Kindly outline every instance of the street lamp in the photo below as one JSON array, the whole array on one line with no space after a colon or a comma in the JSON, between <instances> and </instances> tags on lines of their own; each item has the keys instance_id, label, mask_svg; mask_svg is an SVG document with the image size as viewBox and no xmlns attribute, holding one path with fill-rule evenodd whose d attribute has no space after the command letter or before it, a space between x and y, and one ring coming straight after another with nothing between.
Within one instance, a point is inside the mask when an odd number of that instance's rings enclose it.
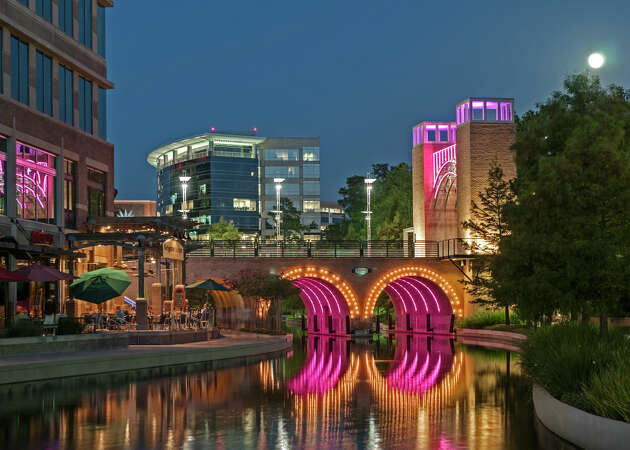
<instances>
[{"instance_id":1,"label":"street lamp","mask_svg":"<svg viewBox=\"0 0 630 450\"><path fill-rule=\"evenodd\" d=\"M371 206L371 193L373 185L376 180L369 172L364 180L366 186L367 198L367 210L363 212L366 214L367 236L368 250L369 252L371 245L371 213L372 215Z\"/></svg>"},{"instance_id":2,"label":"street lamp","mask_svg":"<svg viewBox=\"0 0 630 450\"><path fill-rule=\"evenodd\" d=\"M276 191L276 208L275 212L276 222L276 228L277 242L280 243L280 233L281 215L282 213L280 205L280 196L281 192L282 184L285 180L284 178L274 178L275 187Z\"/></svg>"},{"instance_id":3,"label":"street lamp","mask_svg":"<svg viewBox=\"0 0 630 450\"><path fill-rule=\"evenodd\" d=\"M192 177L188 176L180 176L179 179L181 183L182 189L182 199L183 197L182 205L182 209L179 211L182 213L182 217L183 219L187 219L187 214L189 210L187 208L187 199L186 201L187 195L187 189L188 183Z\"/></svg>"}]
</instances>

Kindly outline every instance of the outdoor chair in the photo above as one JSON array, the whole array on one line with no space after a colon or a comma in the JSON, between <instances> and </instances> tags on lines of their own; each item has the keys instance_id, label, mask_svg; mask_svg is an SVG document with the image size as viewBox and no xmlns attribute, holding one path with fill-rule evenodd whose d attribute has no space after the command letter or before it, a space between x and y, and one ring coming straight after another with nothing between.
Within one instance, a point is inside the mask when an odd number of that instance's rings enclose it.
<instances>
[{"instance_id":1,"label":"outdoor chair","mask_svg":"<svg viewBox=\"0 0 630 450\"><path fill-rule=\"evenodd\" d=\"M45 315L44 320L42 324L42 335L45 336L50 332L52 336L56 336L56 331L58 326L57 319L54 314Z\"/></svg>"}]
</instances>

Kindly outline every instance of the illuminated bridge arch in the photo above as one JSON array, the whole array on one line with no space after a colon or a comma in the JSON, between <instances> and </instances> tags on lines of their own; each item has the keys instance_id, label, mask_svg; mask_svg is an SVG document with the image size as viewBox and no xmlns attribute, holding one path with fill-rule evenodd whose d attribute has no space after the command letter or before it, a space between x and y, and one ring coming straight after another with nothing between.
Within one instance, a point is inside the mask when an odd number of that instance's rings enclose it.
<instances>
[{"instance_id":1,"label":"illuminated bridge arch","mask_svg":"<svg viewBox=\"0 0 630 450\"><path fill-rule=\"evenodd\" d=\"M377 280L370 289L363 314L363 319L368 319L372 316L376 301L382 292L386 291L392 300L396 317L396 331L413 332L422 332L433 331L439 333L448 333L451 329L451 321L453 315L462 317L463 311L463 306L454 289L442 276L430 269L420 266L406 266L391 270Z\"/></svg>"},{"instance_id":2,"label":"illuminated bridge arch","mask_svg":"<svg viewBox=\"0 0 630 450\"><path fill-rule=\"evenodd\" d=\"M283 277L292 280L294 285L300 289L300 297L305 305L308 321L308 331L312 333L335 334L346 334L350 327L350 320L359 316L360 312L356 294L349 284L338 275L324 268L312 267L297 267L284 272Z\"/></svg>"}]
</instances>

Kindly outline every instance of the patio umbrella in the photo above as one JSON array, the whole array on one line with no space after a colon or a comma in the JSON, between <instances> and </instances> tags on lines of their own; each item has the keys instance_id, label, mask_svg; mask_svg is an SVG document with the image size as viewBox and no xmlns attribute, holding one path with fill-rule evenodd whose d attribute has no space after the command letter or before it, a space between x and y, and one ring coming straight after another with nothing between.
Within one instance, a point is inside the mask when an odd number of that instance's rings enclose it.
<instances>
[{"instance_id":1,"label":"patio umbrella","mask_svg":"<svg viewBox=\"0 0 630 450\"><path fill-rule=\"evenodd\" d=\"M72 280L76 278L72 275L60 271L52 267L46 266L39 264L33 264L15 271L13 272L25 277L28 281L43 282L49 282L61 280Z\"/></svg>"},{"instance_id":2,"label":"patio umbrella","mask_svg":"<svg viewBox=\"0 0 630 450\"><path fill-rule=\"evenodd\" d=\"M130 279L125 272L108 268L104 268L81 274L79 278L71 284L70 288L72 296L78 299L87 301L95 304L99 304L121 295L131 283Z\"/></svg>"},{"instance_id":3,"label":"patio umbrella","mask_svg":"<svg viewBox=\"0 0 630 450\"><path fill-rule=\"evenodd\" d=\"M0 281L7 282L15 281L26 282L30 280L24 276L20 274L0 267Z\"/></svg>"},{"instance_id":4,"label":"patio umbrella","mask_svg":"<svg viewBox=\"0 0 630 450\"><path fill-rule=\"evenodd\" d=\"M231 291L231 289L222 284L215 281L211 278L206 279L198 281L186 286L185 289L198 289L220 291Z\"/></svg>"}]
</instances>

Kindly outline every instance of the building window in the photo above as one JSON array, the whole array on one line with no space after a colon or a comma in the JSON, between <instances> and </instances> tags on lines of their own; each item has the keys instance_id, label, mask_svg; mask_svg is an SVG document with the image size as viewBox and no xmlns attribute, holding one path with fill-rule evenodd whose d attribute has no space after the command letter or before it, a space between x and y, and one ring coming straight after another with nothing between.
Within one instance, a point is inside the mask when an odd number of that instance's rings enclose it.
<instances>
[{"instance_id":1,"label":"building window","mask_svg":"<svg viewBox=\"0 0 630 450\"><path fill-rule=\"evenodd\" d=\"M98 54L104 58L106 57L106 8L98 5L97 14L97 30L98 50Z\"/></svg>"},{"instance_id":2,"label":"building window","mask_svg":"<svg viewBox=\"0 0 630 450\"><path fill-rule=\"evenodd\" d=\"M320 161L320 151L319 147L303 147L303 161Z\"/></svg>"},{"instance_id":3,"label":"building window","mask_svg":"<svg viewBox=\"0 0 630 450\"><path fill-rule=\"evenodd\" d=\"M79 128L82 130L91 134L93 132L92 115L92 83L82 77L79 77Z\"/></svg>"},{"instance_id":4,"label":"building window","mask_svg":"<svg viewBox=\"0 0 630 450\"><path fill-rule=\"evenodd\" d=\"M98 89L98 119L99 137L104 140L107 140L107 90L100 87Z\"/></svg>"},{"instance_id":5,"label":"building window","mask_svg":"<svg viewBox=\"0 0 630 450\"><path fill-rule=\"evenodd\" d=\"M304 200L303 203L303 211L306 212L319 212L320 208L320 201L310 200Z\"/></svg>"},{"instance_id":6,"label":"building window","mask_svg":"<svg viewBox=\"0 0 630 450\"><path fill-rule=\"evenodd\" d=\"M320 195L320 182L318 181L304 181L303 184L303 195Z\"/></svg>"},{"instance_id":7,"label":"building window","mask_svg":"<svg viewBox=\"0 0 630 450\"><path fill-rule=\"evenodd\" d=\"M36 99L37 109L42 112L51 116L52 116L52 59L38 51L36 53Z\"/></svg>"},{"instance_id":8,"label":"building window","mask_svg":"<svg viewBox=\"0 0 630 450\"><path fill-rule=\"evenodd\" d=\"M78 10L79 32L79 41L88 48L92 50L92 0L78 0Z\"/></svg>"},{"instance_id":9,"label":"building window","mask_svg":"<svg viewBox=\"0 0 630 450\"><path fill-rule=\"evenodd\" d=\"M105 193L107 173L88 167L88 172L87 176L88 182L88 215L92 217L97 216L101 217L105 215Z\"/></svg>"},{"instance_id":10,"label":"building window","mask_svg":"<svg viewBox=\"0 0 630 450\"><path fill-rule=\"evenodd\" d=\"M50 22L52 22L52 0L36 0L36 12L45 19Z\"/></svg>"},{"instance_id":11,"label":"building window","mask_svg":"<svg viewBox=\"0 0 630 450\"><path fill-rule=\"evenodd\" d=\"M74 125L73 93L73 72L61 65L59 65L59 119L69 125Z\"/></svg>"},{"instance_id":12,"label":"building window","mask_svg":"<svg viewBox=\"0 0 630 450\"><path fill-rule=\"evenodd\" d=\"M76 200L75 195L74 180L75 168L76 166L74 162L70 160L64 159L64 195L63 199L64 207L64 224L69 227L73 228L76 227L75 208L75 202Z\"/></svg>"},{"instance_id":13,"label":"building window","mask_svg":"<svg viewBox=\"0 0 630 450\"><path fill-rule=\"evenodd\" d=\"M281 184L281 196L284 197L290 195L299 195L299 184L295 183L285 183L287 182ZM265 195L276 195L275 184L273 183L265 183Z\"/></svg>"},{"instance_id":14,"label":"building window","mask_svg":"<svg viewBox=\"0 0 630 450\"><path fill-rule=\"evenodd\" d=\"M299 150L295 149L264 149L264 159L270 161L299 161Z\"/></svg>"},{"instance_id":15,"label":"building window","mask_svg":"<svg viewBox=\"0 0 630 450\"><path fill-rule=\"evenodd\" d=\"M29 71L28 52L29 54L28 44L13 36L11 38L11 94L13 99L28 105L29 103Z\"/></svg>"},{"instance_id":16,"label":"building window","mask_svg":"<svg viewBox=\"0 0 630 450\"><path fill-rule=\"evenodd\" d=\"M447 142L448 140L448 128L446 129L440 129L439 132L439 138L440 142Z\"/></svg>"},{"instance_id":17,"label":"building window","mask_svg":"<svg viewBox=\"0 0 630 450\"><path fill-rule=\"evenodd\" d=\"M495 121L499 118L497 118L498 108L498 102L488 101L486 102L485 119L486 120Z\"/></svg>"},{"instance_id":18,"label":"building window","mask_svg":"<svg viewBox=\"0 0 630 450\"><path fill-rule=\"evenodd\" d=\"M280 177L289 178L299 178L299 166L265 166L265 177L270 178Z\"/></svg>"},{"instance_id":19,"label":"building window","mask_svg":"<svg viewBox=\"0 0 630 450\"><path fill-rule=\"evenodd\" d=\"M484 102L482 101L473 101L472 104L472 120L484 120Z\"/></svg>"},{"instance_id":20,"label":"building window","mask_svg":"<svg viewBox=\"0 0 630 450\"><path fill-rule=\"evenodd\" d=\"M58 0L58 16L59 28L67 34L73 37L73 0Z\"/></svg>"},{"instance_id":21,"label":"building window","mask_svg":"<svg viewBox=\"0 0 630 450\"><path fill-rule=\"evenodd\" d=\"M303 178L320 178L320 165L318 164L304 164L303 167Z\"/></svg>"},{"instance_id":22,"label":"building window","mask_svg":"<svg viewBox=\"0 0 630 450\"><path fill-rule=\"evenodd\" d=\"M17 216L24 219L40 221L50 223L54 222L55 176L55 156L51 154L18 142L17 147L16 190Z\"/></svg>"},{"instance_id":23,"label":"building window","mask_svg":"<svg viewBox=\"0 0 630 450\"><path fill-rule=\"evenodd\" d=\"M256 200L254 199L248 199L234 198L233 201L233 208L234 210L245 211L256 211Z\"/></svg>"},{"instance_id":24,"label":"building window","mask_svg":"<svg viewBox=\"0 0 630 450\"><path fill-rule=\"evenodd\" d=\"M427 127L427 132L426 141L429 142L435 142L436 140L436 130L434 129L428 129Z\"/></svg>"}]
</instances>

